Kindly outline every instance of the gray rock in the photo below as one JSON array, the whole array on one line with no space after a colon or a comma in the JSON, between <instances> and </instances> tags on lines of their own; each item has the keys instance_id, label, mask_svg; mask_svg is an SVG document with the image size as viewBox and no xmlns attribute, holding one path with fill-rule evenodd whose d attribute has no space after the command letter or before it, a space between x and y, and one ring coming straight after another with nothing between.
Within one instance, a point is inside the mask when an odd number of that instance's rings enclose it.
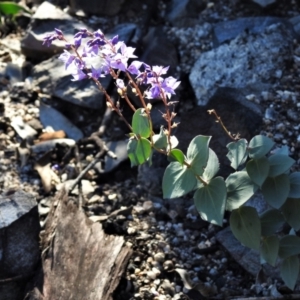
<instances>
[{"instance_id":1,"label":"gray rock","mask_svg":"<svg viewBox=\"0 0 300 300\"><path fill-rule=\"evenodd\" d=\"M274 121L276 121L278 114L274 109L273 107L270 107L265 110L265 115L263 116L267 119Z\"/></svg>"},{"instance_id":2,"label":"gray rock","mask_svg":"<svg viewBox=\"0 0 300 300\"><path fill-rule=\"evenodd\" d=\"M215 94L210 100L208 104L204 107L198 107L182 115L180 123L176 130L175 135L178 138L179 142L178 148L185 152L191 140L198 134L212 136L210 147L215 151L219 158L220 166L220 174L226 176L233 170L227 157L227 150L226 145L231 141L213 115L209 115L207 110L211 109L215 109L218 114L227 128L232 133L240 133L241 137L245 138L249 140L256 134L260 134L260 129L262 125L262 113L259 105L246 100L247 91L228 88L219 88Z\"/></svg>"},{"instance_id":3,"label":"gray rock","mask_svg":"<svg viewBox=\"0 0 300 300\"><path fill-rule=\"evenodd\" d=\"M292 109L288 109L287 112L287 118L292 121L297 122L295 121L299 120L299 116L298 112Z\"/></svg>"},{"instance_id":4,"label":"gray rock","mask_svg":"<svg viewBox=\"0 0 300 300\"><path fill-rule=\"evenodd\" d=\"M142 55L139 60L140 60L152 66L154 65L165 66L170 66L168 73L173 75L178 65L178 56L175 45L166 39L165 34L162 28L158 27L151 27L148 33L143 40L144 51Z\"/></svg>"},{"instance_id":5,"label":"gray rock","mask_svg":"<svg viewBox=\"0 0 300 300\"><path fill-rule=\"evenodd\" d=\"M31 195L19 190L9 192L0 196L0 279L12 278L21 275L25 276L19 280L12 280L4 283L2 282L0 286L0 291L1 299L23 299L25 286L35 270L40 259L39 244L39 235L40 227L36 200Z\"/></svg>"},{"instance_id":6,"label":"gray rock","mask_svg":"<svg viewBox=\"0 0 300 300\"><path fill-rule=\"evenodd\" d=\"M206 8L206 2L201 0L172 0L167 7L167 9L166 20L172 24L173 25L178 27L184 25L184 24L188 25L191 18L198 19L199 14Z\"/></svg>"},{"instance_id":7,"label":"gray rock","mask_svg":"<svg viewBox=\"0 0 300 300\"><path fill-rule=\"evenodd\" d=\"M109 142L106 144L109 150L116 154L117 158L115 159L111 158L110 156L106 156L104 165L100 162L96 163L95 168L99 173L104 173L104 174L112 171L116 169L120 164L121 163L128 159L127 150L127 146L128 140L122 140L118 141L115 141Z\"/></svg>"},{"instance_id":8,"label":"gray rock","mask_svg":"<svg viewBox=\"0 0 300 300\"><path fill-rule=\"evenodd\" d=\"M51 47L47 47L42 45L43 39L48 33L54 33L54 28L58 28L63 31L66 39L71 42L73 41L73 36L76 31L77 30L88 27L83 23L78 21L57 7L46 1L45 0L38 8L33 16L25 37L22 39L21 44L22 51L26 56L34 59L40 61L54 55L55 54L63 51L65 42L59 41L54 41Z\"/></svg>"},{"instance_id":9,"label":"gray rock","mask_svg":"<svg viewBox=\"0 0 300 300\"><path fill-rule=\"evenodd\" d=\"M38 132L29 125L25 123L24 122L21 116L17 116L13 118L11 122L11 125L20 137L24 140L28 139L33 140L33 139L37 133Z\"/></svg>"},{"instance_id":10,"label":"gray rock","mask_svg":"<svg viewBox=\"0 0 300 300\"><path fill-rule=\"evenodd\" d=\"M267 89L266 83L270 83L277 78L275 75L277 70L284 70L286 66L285 60L291 59L290 49L293 38L290 30L279 24L269 26L262 34L250 34L244 33L239 36L228 44L224 44L216 49L203 53L196 62L193 68L189 78L197 99L199 105L206 105L211 96L214 94L218 87L247 88L245 87L255 86L260 95L262 91Z\"/></svg>"},{"instance_id":11,"label":"gray rock","mask_svg":"<svg viewBox=\"0 0 300 300\"><path fill-rule=\"evenodd\" d=\"M103 0L105 1L91 0L87 1L83 0L70 0L70 6L73 11L80 10L81 10L88 14L98 15L113 16L117 14L121 9L124 2L124 0Z\"/></svg>"},{"instance_id":12,"label":"gray rock","mask_svg":"<svg viewBox=\"0 0 300 300\"><path fill-rule=\"evenodd\" d=\"M39 86L43 93L54 96L77 105L94 109L102 109L104 102L104 97L93 82L89 79L85 79L80 81L71 81L72 77L69 72L65 68L63 62L57 59L56 56L36 65L33 69L32 75L34 84ZM106 77L100 80L104 88L107 88L111 79L110 77Z\"/></svg>"},{"instance_id":13,"label":"gray rock","mask_svg":"<svg viewBox=\"0 0 300 300\"><path fill-rule=\"evenodd\" d=\"M260 260L260 256L258 251L244 247L233 235L229 226L215 234L218 241L231 255L236 261L239 265L240 264L247 272L256 277L261 268ZM273 267L267 264L263 264L264 270L269 277L274 278L279 278L279 272L278 268Z\"/></svg>"},{"instance_id":14,"label":"gray rock","mask_svg":"<svg viewBox=\"0 0 300 300\"><path fill-rule=\"evenodd\" d=\"M255 208L259 215L261 214L269 208L270 208L266 201L265 202L263 195L260 193L258 192L250 198L245 204L245 206L250 206Z\"/></svg>"},{"instance_id":15,"label":"gray rock","mask_svg":"<svg viewBox=\"0 0 300 300\"><path fill-rule=\"evenodd\" d=\"M161 185L164 172L165 169L168 164L167 158L162 154L155 152L154 151L152 158L152 164L150 167L148 163L143 164L138 167L138 175L137 179L139 184L152 195L157 195L157 196L162 194L162 185Z\"/></svg>"},{"instance_id":16,"label":"gray rock","mask_svg":"<svg viewBox=\"0 0 300 300\"><path fill-rule=\"evenodd\" d=\"M262 7L263 7L263 8L268 6L269 5L276 3L276 0L251 0L254 2L258 4Z\"/></svg>"},{"instance_id":17,"label":"gray rock","mask_svg":"<svg viewBox=\"0 0 300 300\"><path fill-rule=\"evenodd\" d=\"M292 25L295 32L299 39L300 33L300 15L297 16L289 19L289 21Z\"/></svg>"},{"instance_id":18,"label":"gray rock","mask_svg":"<svg viewBox=\"0 0 300 300\"><path fill-rule=\"evenodd\" d=\"M83 138L83 133L63 115L58 111L50 106L47 105L42 102L40 104L40 120L42 123L44 127L50 126L51 127L56 131L62 130L67 134L68 138L73 139L76 141L82 138Z\"/></svg>"},{"instance_id":19,"label":"gray rock","mask_svg":"<svg viewBox=\"0 0 300 300\"><path fill-rule=\"evenodd\" d=\"M7 78L9 78L11 84L18 83L18 82L22 82L24 78L23 77L23 72L21 67L16 64L12 63L7 63L6 67L5 68L5 74Z\"/></svg>"},{"instance_id":20,"label":"gray rock","mask_svg":"<svg viewBox=\"0 0 300 300\"><path fill-rule=\"evenodd\" d=\"M136 24L132 23L122 23L117 25L106 34L105 32L106 37L111 38L116 35L118 35L120 41L124 41L127 45L130 42L134 35L137 28Z\"/></svg>"},{"instance_id":21,"label":"gray rock","mask_svg":"<svg viewBox=\"0 0 300 300\"><path fill-rule=\"evenodd\" d=\"M273 24L281 23L288 27L292 28L291 27L287 20L279 17L273 17L268 16L264 17L246 17L228 21L220 22L215 25L213 30L214 34L214 42L216 47L223 43L231 40L235 38L240 34L247 30L251 33L255 33L256 34L261 33L268 27Z\"/></svg>"}]
</instances>

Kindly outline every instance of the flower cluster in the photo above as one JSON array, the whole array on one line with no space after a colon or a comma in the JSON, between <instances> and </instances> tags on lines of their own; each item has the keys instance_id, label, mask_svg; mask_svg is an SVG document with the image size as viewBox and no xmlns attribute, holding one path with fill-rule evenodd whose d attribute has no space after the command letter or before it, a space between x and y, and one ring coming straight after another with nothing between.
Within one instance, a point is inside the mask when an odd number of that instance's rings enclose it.
<instances>
[{"instance_id":1,"label":"flower cluster","mask_svg":"<svg viewBox=\"0 0 300 300\"><path fill-rule=\"evenodd\" d=\"M165 100L175 94L175 90L181 82L172 77L163 78L162 75L166 74L169 67L153 66L151 67L143 62L136 60L132 61L129 66L129 60L138 57L134 54L135 48L126 46L124 42L119 40L118 35L108 40L104 35L101 30L90 32L86 29L82 29L74 35L74 39L73 43L68 43L64 37L63 33L59 29L55 29L55 33L45 36L43 45L50 46L55 39L65 41L66 50L58 58L65 63L65 68L69 70L73 77L73 81L81 80L87 78L97 81L101 78L109 74L116 80L117 87L124 89L125 84L123 80L119 78L120 71L126 73L130 79L131 74L135 76L137 84L143 84L149 86L143 96L148 99L161 98ZM85 45L82 44L84 39L87 39Z\"/></svg>"}]
</instances>

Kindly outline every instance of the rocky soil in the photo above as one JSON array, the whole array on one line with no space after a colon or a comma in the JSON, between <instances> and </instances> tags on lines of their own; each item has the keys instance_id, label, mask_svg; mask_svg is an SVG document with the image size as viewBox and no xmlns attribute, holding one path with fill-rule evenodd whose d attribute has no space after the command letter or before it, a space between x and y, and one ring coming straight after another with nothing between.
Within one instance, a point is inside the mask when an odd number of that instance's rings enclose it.
<instances>
[{"instance_id":1,"label":"rocky soil","mask_svg":"<svg viewBox=\"0 0 300 300\"><path fill-rule=\"evenodd\" d=\"M213 135L212 148L221 155L221 172L227 175L229 166L222 149L228 142L223 132L207 112L207 108L215 108L229 129L247 138L260 133L273 138L277 147L287 146L295 161L294 170L299 169L300 157L299 95L300 89L300 4L295 1L167 1L135 1L113 1L116 12L112 9L109 14L92 15L80 1L70 1L70 7L63 1L53 1L54 6L42 7L46 3L26 2L35 14L17 17L17 24L9 20L1 26L2 37L0 45L0 192L20 189L34 196L37 200L42 232L52 200L65 182L70 186L84 168L94 161L94 166L84 176L80 189L76 188L71 192L80 196L87 216L95 222L101 222L106 234L123 235L134 252L114 296L114 300L139 299L243 299L249 297L273 297L300 292L298 283L294 292L290 291L276 275L275 271L264 274L260 271L259 258L240 248L232 249L226 244L229 240L226 229L228 222L224 219L224 229L202 221L193 204L192 195L177 199L163 199L160 187L166 160L154 155L152 167L131 168L126 156L126 128L116 116L112 115L107 123L105 117L105 100L90 83L71 83L70 78L54 55L62 50L59 44L49 50L41 46L42 36L56 26L78 28L85 26L94 29L100 28L109 34L118 33L130 44L135 46L142 60L150 64L170 65L170 71L183 82L176 96L179 127L176 133L183 150L195 134ZM79 146L78 152L70 151L76 142L96 131L101 125L105 125L103 140L118 157L117 161L109 157L95 159L99 149L94 143ZM154 127L159 130L162 107L158 102L153 104ZM114 98L118 97L113 84L107 81L106 86ZM130 119L131 114L124 104L124 115ZM235 62L232 53L242 59ZM265 7L262 2L273 2Z\"/></svg>"}]
</instances>

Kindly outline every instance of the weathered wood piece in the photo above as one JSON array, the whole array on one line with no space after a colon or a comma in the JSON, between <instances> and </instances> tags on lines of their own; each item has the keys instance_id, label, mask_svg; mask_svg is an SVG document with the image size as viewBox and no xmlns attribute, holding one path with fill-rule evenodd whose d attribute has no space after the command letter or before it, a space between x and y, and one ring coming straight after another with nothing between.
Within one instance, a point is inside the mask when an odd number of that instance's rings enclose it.
<instances>
[{"instance_id":1,"label":"weathered wood piece","mask_svg":"<svg viewBox=\"0 0 300 300\"><path fill-rule=\"evenodd\" d=\"M33 290L29 299L36 299L43 300L58 299L107 300L112 299L112 294L118 284L125 267L131 254L131 249L125 246L124 237L118 236L106 235L102 229L101 223L94 223L88 219L83 211L72 198L69 198L64 191L58 198L56 205L53 205L49 214L46 226L45 234L42 239L42 246L44 250L42 255L43 275L43 286Z\"/></svg>"}]
</instances>

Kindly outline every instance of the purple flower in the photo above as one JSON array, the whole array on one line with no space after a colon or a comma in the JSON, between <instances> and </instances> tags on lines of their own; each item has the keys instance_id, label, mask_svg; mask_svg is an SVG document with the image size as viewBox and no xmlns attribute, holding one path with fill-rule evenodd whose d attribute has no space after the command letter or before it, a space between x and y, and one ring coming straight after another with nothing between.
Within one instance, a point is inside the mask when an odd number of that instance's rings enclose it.
<instances>
[{"instance_id":1,"label":"purple flower","mask_svg":"<svg viewBox=\"0 0 300 300\"><path fill-rule=\"evenodd\" d=\"M151 80L151 88L147 91L145 93L145 97L149 99L152 99L161 98L164 96L170 99L172 94L175 94L175 89L179 86L180 82L175 79L176 78L170 76L170 77L163 79L162 77L158 77L158 78L153 77L153 80Z\"/></svg>"},{"instance_id":2,"label":"purple flower","mask_svg":"<svg viewBox=\"0 0 300 300\"><path fill-rule=\"evenodd\" d=\"M179 86L180 82L181 81L177 81L174 77L170 76L170 77L164 79L161 86L162 90L164 91L166 95L169 99L171 98L171 94L175 94L174 90Z\"/></svg>"},{"instance_id":3,"label":"purple flower","mask_svg":"<svg viewBox=\"0 0 300 300\"><path fill-rule=\"evenodd\" d=\"M104 35L102 31L99 29L95 32L94 31L94 36L99 38L104 39Z\"/></svg>"},{"instance_id":4,"label":"purple flower","mask_svg":"<svg viewBox=\"0 0 300 300\"><path fill-rule=\"evenodd\" d=\"M121 52L122 56L128 58L126 59L132 58L136 58L137 56L132 53L135 51L135 48L131 47L127 47L124 42L121 45Z\"/></svg>"},{"instance_id":5,"label":"purple flower","mask_svg":"<svg viewBox=\"0 0 300 300\"><path fill-rule=\"evenodd\" d=\"M111 40L108 41L110 41L112 45L116 45L118 42L118 35L114 36Z\"/></svg>"},{"instance_id":6,"label":"purple flower","mask_svg":"<svg viewBox=\"0 0 300 300\"><path fill-rule=\"evenodd\" d=\"M85 45L83 49L83 51L82 56L85 57L90 57L97 56L99 52L99 47L100 46L96 45L91 46Z\"/></svg>"},{"instance_id":7,"label":"purple flower","mask_svg":"<svg viewBox=\"0 0 300 300\"><path fill-rule=\"evenodd\" d=\"M102 38L98 37L97 37L93 39L88 41L85 46L83 51L83 55L86 56L97 56L99 52L101 46L103 46L107 43Z\"/></svg>"},{"instance_id":8,"label":"purple flower","mask_svg":"<svg viewBox=\"0 0 300 300\"><path fill-rule=\"evenodd\" d=\"M102 46L106 44L105 40L99 37L97 37L93 39L88 41L87 44L87 45L91 47L92 46L96 45L98 46Z\"/></svg>"},{"instance_id":9,"label":"purple flower","mask_svg":"<svg viewBox=\"0 0 300 300\"><path fill-rule=\"evenodd\" d=\"M59 29L56 28L54 29L57 35L58 36L62 38L63 38L63 32Z\"/></svg>"},{"instance_id":10,"label":"purple flower","mask_svg":"<svg viewBox=\"0 0 300 300\"><path fill-rule=\"evenodd\" d=\"M87 29L83 28L84 29L80 29L74 36L74 38L76 38L80 36L81 38L85 38L89 36L89 31L88 33Z\"/></svg>"},{"instance_id":11,"label":"purple flower","mask_svg":"<svg viewBox=\"0 0 300 300\"><path fill-rule=\"evenodd\" d=\"M80 68L74 68L71 73L71 74L73 77L74 78L70 80L74 81L78 81L84 79L88 77Z\"/></svg>"},{"instance_id":12,"label":"purple flower","mask_svg":"<svg viewBox=\"0 0 300 300\"><path fill-rule=\"evenodd\" d=\"M160 89L158 84L154 84L156 85L152 85L152 86L149 90L144 93L146 98L150 99L154 99L161 98L161 94Z\"/></svg>"},{"instance_id":13,"label":"purple flower","mask_svg":"<svg viewBox=\"0 0 300 300\"><path fill-rule=\"evenodd\" d=\"M97 69L92 66L91 67L91 71L93 71L87 74L92 78L96 80L100 77L104 77L104 75L102 75L102 68L99 68Z\"/></svg>"},{"instance_id":14,"label":"purple flower","mask_svg":"<svg viewBox=\"0 0 300 300\"><path fill-rule=\"evenodd\" d=\"M71 50L72 48L72 44L71 43L67 43L66 42L65 47L67 50Z\"/></svg>"},{"instance_id":15,"label":"purple flower","mask_svg":"<svg viewBox=\"0 0 300 300\"><path fill-rule=\"evenodd\" d=\"M152 68L152 72L154 76L160 76L166 74L169 68L169 66L165 67L161 66L153 66Z\"/></svg>"},{"instance_id":16,"label":"purple flower","mask_svg":"<svg viewBox=\"0 0 300 300\"><path fill-rule=\"evenodd\" d=\"M49 34L48 34L43 38L44 42L43 40L43 45L47 45L45 46L50 47L53 41L57 39L60 40L64 40L64 37L62 31L56 28L55 29L55 33Z\"/></svg>"},{"instance_id":17,"label":"purple flower","mask_svg":"<svg viewBox=\"0 0 300 300\"><path fill-rule=\"evenodd\" d=\"M127 61L128 59L120 54L121 53L117 53L115 56L107 60L109 63L111 68L120 70L125 72L127 67Z\"/></svg>"},{"instance_id":18,"label":"purple flower","mask_svg":"<svg viewBox=\"0 0 300 300\"><path fill-rule=\"evenodd\" d=\"M80 46L81 44L81 38L82 40L81 36L77 36L79 37L74 38L74 45L77 50Z\"/></svg>"},{"instance_id":19,"label":"purple flower","mask_svg":"<svg viewBox=\"0 0 300 300\"><path fill-rule=\"evenodd\" d=\"M73 62L76 57L75 56L75 55L70 54L68 51L64 50L64 52L57 58L60 60L62 60L65 64L65 69L67 69Z\"/></svg>"},{"instance_id":20,"label":"purple flower","mask_svg":"<svg viewBox=\"0 0 300 300\"><path fill-rule=\"evenodd\" d=\"M110 49L106 47L103 49L102 53L106 55L106 59L109 63L111 68L120 70L124 72L126 72L127 67L128 63L127 63L129 58L133 58L137 57L133 54L135 48L129 47L127 47L124 42L119 42L115 45L114 49ZM116 53L116 54L113 52L118 50L119 48L121 53Z\"/></svg>"},{"instance_id":21,"label":"purple flower","mask_svg":"<svg viewBox=\"0 0 300 300\"><path fill-rule=\"evenodd\" d=\"M57 39L55 36L49 34L49 35L46 36L42 39L44 40L42 45L47 45L45 46L50 47L53 41Z\"/></svg>"},{"instance_id":22,"label":"purple flower","mask_svg":"<svg viewBox=\"0 0 300 300\"><path fill-rule=\"evenodd\" d=\"M140 69L143 64L143 62L135 60L136 61L133 61L127 69L127 71L134 75L139 75L140 73L139 69Z\"/></svg>"}]
</instances>

